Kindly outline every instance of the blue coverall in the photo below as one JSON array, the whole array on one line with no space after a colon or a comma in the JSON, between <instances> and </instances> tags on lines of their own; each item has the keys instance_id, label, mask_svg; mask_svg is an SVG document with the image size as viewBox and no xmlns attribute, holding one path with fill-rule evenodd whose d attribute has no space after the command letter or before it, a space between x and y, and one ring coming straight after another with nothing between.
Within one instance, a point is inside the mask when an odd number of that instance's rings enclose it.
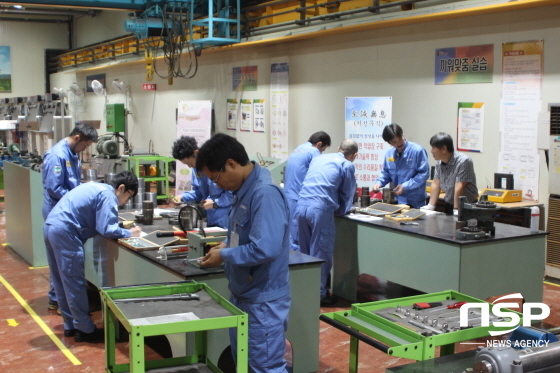
<instances>
[{"instance_id":1,"label":"blue coverall","mask_svg":"<svg viewBox=\"0 0 560 373\"><path fill-rule=\"evenodd\" d=\"M85 183L68 192L53 209L45 222L44 231L45 244L47 248L47 259L50 267L51 277L57 296L58 304L63 320L65 330L76 329L89 334L95 330L95 326L89 315L89 308L84 271L84 244L90 238L98 234L108 238L119 238L130 237L131 233L126 229L118 228L118 201L113 187L109 185L100 183Z\"/></svg>"},{"instance_id":2,"label":"blue coverall","mask_svg":"<svg viewBox=\"0 0 560 373\"><path fill-rule=\"evenodd\" d=\"M309 141L296 148L292 154L288 158L284 174L284 192L288 202L290 214L289 220L290 224L290 245L292 250L300 251L297 235L297 221L295 221L295 212L299 193L301 189L303 181L305 177L312 159L321 154L318 148L314 147Z\"/></svg>"},{"instance_id":3,"label":"blue coverall","mask_svg":"<svg viewBox=\"0 0 560 373\"><path fill-rule=\"evenodd\" d=\"M73 153L69 145L66 137L56 144L48 151L44 155L42 170L43 196L42 214L45 221L52 209L65 194L79 185L81 180L81 165L78 154ZM48 296L50 302L57 302L56 294L51 280L51 284Z\"/></svg>"},{"instance_id":4,"label":"blue coverall","mask_svg":"<svg viewBox=\"0 0 560 373\"><path fill-rule=\"evenodd\" d=\"M228 214L230 210L233 199L232 193L221 188L220 188L203 174L192 168L192 190L182 193L181 198L181 202L200 202L208 199L212 199L218 207L212 209L206 210L207 216L207 226L217 226L226 229L228 225Z\"/></svg>"},{"instance_id":5,"label":"blue coverall","mask_svg":"<svg viewBox=\"0 0 560 373\"><path fill-rule=\"evenodd\" d=\"M345 215L353 205L353 197L356 189L355 168L352 162L345 159L343 153L338 152L322 155L315 158L311 163L299 195L298 206L296 210L296 217L298 224L298 235L301 252L325 260L321 268L321 300L327 296L327 279L331 269L334 246L335 232L334 215Z\"/></svg>"},{"instance_id":6,"label":"blue coverall","mask_svg":"<svg viewBox=\"0 0 560 373\"><path fill-rule=\"evenodd\" d=\"M291 302L288 261L289 251L288 206L283 192L273 184L270 172L255 163L254 168L238 191L234 191L234 202L229 216L228 235L228 247L220 251L231 293L230 301L249 316L249 362L250 372L264 372L273 373L286 371L286 362L284 358L285 344L285 334ZM237 349L236 330L230 329L230 340L234 356Z\"/></svg>"},{"instance_id":7,"label":"blue coverall","mask_svg":"<svg viewBox=\"0 0 560 373\"><path fill-rule=\"evenodd\" d=\"M420 208L426 204L426 180L428 179L430 169L426 150L421 146L410 141L406 141L404 150L400 156L396 148L389 149L386 154L381 175L376 179L375 183L383 187L391 181L395 186L402 185L404 189L404 193L396 196L398 204L406 204L414 208Z\"/></svg>"}]
</instances>

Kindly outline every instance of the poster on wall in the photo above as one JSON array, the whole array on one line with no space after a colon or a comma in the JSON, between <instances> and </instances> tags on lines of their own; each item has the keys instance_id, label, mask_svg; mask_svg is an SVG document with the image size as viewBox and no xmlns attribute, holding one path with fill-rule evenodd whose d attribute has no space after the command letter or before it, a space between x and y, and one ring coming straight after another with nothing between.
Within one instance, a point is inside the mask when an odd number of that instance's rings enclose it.
<instances>
[{"instance_id":1,"label":"poster on wall","mask_svg":"<svg viewBox=\"0 0 560 373\"><path fill-rule=\"evenodd\" d=\"M479 152L483 152L484 115L484 103L460 102L458 105L457 132L457 150L464 151Z\"/></svg>"},{"instance_id":2,"label":"poster on wall","mask_svg":"<svg viewBox=\"0 0 560 373\"><path fill-rule=\"evenodd\" d=\"M253 99L253 132L258 132L265 133L265 99Z\"/></svg>"},{"instance_id":3,"label":"poster on wall","mask_svg":"<svg viewBox=\"0 0 560 373\"><path fill-rule=\"evenodd\" d=\"M177 138L184 136L190 136L195 138L199 147L210 138L211 134L212 112L212 101L206 100L199 101L178 101L177 124ZM176 161L176 186L175 194L179 195L186 191L191 190L192 170L190 168L179 161Z\"/></svg>"},{"instance_id":4,"label":"poster on wall","mask_svg":"<svg viewBox=\"0 0 560 373\"><path fill-rule=\"evenodd\" d=\"M0 46L0 93L12 93L11 68L11 55L10 46Z\"/></svg>"},{"instance_id":5,"label":"poster on wall","mask_svg":"<svg viewBox=\"0 0 560 373\"><path fill-rule=\"evenodd\" d=\"M256 91L258 83L258 66L246 66L242 67L234 67L232 73L232 91Z\"/></svg>"},{"instance_id":6,"label":"poster on wall","mask_svg":"<svg viewBox=\"0 0 560 373\"><path fill-rule=\"evenodd\" d=\"M251 99L240 99L240 111L241 115L240 130L250 132L252 127L253 104Z\"/></svg>"},{"instance_id":7,"label":"poster on wall","mask_svg":"<svg viewBox=\"0 0 560 373\"><path fill-rule=\"evenodd\" d=\"M284 160L288 158L288 139L289 109L288 105L289 91L289 67L288 63L275 63L271 65L271 91L270 89L271 102L270 106L271 110L271 127L270 131L271 137L271 155L272 157Z\"/></svg>"},{"instance_id":8,"label":"poster on wall","mask_svg":"<svg viewBox=\"0 0 560 373\"><path fill-rule=\"evenodd\" d=\"M382 132L385 126L392 122L392 97L345 97L345 138L349 138L354 140L358 143L359 151L356 159L354 163L356 171L356 179L358 187L372 187L375 181L380 175L382 169L385 152L391 147L382 139Z\"/></svg>"},{"instance_id":9,"label":"poster on wall","mask_svg":"<svg viewBox=\"0 0 560 373\"><path fill-rule=\"evenodd\" d=\"M544 45L542 40L532 40L534 41L512 42L502 44L502 99L500 103L500 141L501 149L498 162L498 172L514 174L514 189L522 189L524 201L538 201L539 170L540 156L537 145L538 117L541 107Z\"/></svg>"},{"instance_id":10,"label":"poster on wall","mask_svg":"<svg viewBox=\"0 0 560 373\"><path fill-rule=\"evenodd\" d=\"M227 112L226 121L227 119L226 128L229 130L237 130L238 114L239 107L238 102L240 102L236 99L227 99Z\"/></svg>"},{"instance_id":11,"label":"poster on wall","mask_svg":"<svg viewBox=\"0 0 560 373\"><path fill-rule=\"evenodd\" d=\"M435 85L448 84L481 83L491 83L493 78L494 50L494 44L481 45L458 47L444 48L436 49L435 54Z\"/></svg>"}]
</instances>

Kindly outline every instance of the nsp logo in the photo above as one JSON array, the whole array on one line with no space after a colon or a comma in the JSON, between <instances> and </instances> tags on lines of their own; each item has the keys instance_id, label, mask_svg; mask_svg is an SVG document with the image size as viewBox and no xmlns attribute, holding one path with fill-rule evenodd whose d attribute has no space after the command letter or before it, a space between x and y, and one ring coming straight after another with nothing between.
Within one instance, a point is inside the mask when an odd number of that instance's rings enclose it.
<instances>
[{"instance_id":1,"label":"nsp logo","mask_svg":"<svg viewBox=\"0 0 560 373\"><path fill-rule=\"evenodd\" d=\"M519 303L507 303L507 302L495 304L495 302L506 299L524 299L520 293L515 293L504 296L497 299L492 303L492 313L498 321L495 321L491 324L496 327L512 327L514 328L502 331L489 331L490 336L496 336L505 334L511 332L519 327L520 318L517 313L507 310L502 310L502 308L517 308ZM469 316L473 311L470 309L479 309L480 321L480 326L485 327L490 327L490 303L467 303L460 307L460 327L469 327ZM543 303L524 303L522 312L523 318L523 327L530 327L533 321L542 320L546 318L550 315L550 310L549 306ZM541 309L540 314L532 314L531 309Z\"/></svg>"}]
</instances>

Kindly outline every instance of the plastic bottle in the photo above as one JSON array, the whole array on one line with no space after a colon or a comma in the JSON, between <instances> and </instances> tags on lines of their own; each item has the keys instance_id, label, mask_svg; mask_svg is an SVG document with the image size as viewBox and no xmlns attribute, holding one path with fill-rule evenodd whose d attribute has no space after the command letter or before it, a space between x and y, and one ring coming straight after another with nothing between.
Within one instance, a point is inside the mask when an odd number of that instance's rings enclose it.
<instances>
[{"instance_id":1,"label":"plastic bottle","mask_svg":"<svg viewBox=\"0 0 560 373\"><path fill-rule=\"evenodd\" d=\"M531 233L535 233L539 231L539 229L540 211L539 207L535 206L534 205L531 209L530 229Z\"/></svg>"}]
</instances>

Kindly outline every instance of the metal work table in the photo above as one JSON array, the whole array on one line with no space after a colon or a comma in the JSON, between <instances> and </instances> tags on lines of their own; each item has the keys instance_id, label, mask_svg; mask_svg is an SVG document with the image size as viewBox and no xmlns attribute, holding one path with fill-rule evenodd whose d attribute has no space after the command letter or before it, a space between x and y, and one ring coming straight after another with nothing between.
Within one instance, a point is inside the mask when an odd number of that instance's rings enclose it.
<instances>
[{"instance_id":1,"label":"metal work table","mask_svg":"<svg viewBox=\"0 0 560 373\"><path fill-rule=\"evenodd\" d=\"M456 227L456 217L438 214L424 216L416 220L418 226L406 225L387 219L368 221L357 221L348 216L335 218L337 232L333 260L333 293L356 302L356 286L358 275L365 273L428 293L449 290L454 290L481 299L506 293L521 292L527 302L541 302L543 293L542 285L545 262L545 240L547 232L530 233L530 229L495 222L496 236L483 240L459 240L455 237Z\"/></svg>"},{"instance_id":2,"label":"metal work table","mask_svg":"<svg viewBox=\"0 0 560 373\"><path fill-rule=\"evenodd\" d=\"M222 296L229 298L228 282L222 269L202 269L190 264L181 263L183 258L164 261L159 260L155 251L136 252L121 245L116 241L97 236L85 244L85 269L86 279L98 287L135 285L177 281L192 279L198 282L205 283ZM303 254L291 251L290 256L290 277L292 292L292 305L289 320L287 335L293 349L293 364L294 372L316 372L319 366L319 322L318 317L320 310L320 269L322 260ZM229 344L229 336L224 330L209 331L209 357L217 362L220 355ZM184 356L188 343L182 334L167 335L170 342L174 356ZM142 226L143 231L148 233L158 230L170 231L173 227L168 224L167 219L154 220L154 225Z\"/></svg>"}]
</instances>

